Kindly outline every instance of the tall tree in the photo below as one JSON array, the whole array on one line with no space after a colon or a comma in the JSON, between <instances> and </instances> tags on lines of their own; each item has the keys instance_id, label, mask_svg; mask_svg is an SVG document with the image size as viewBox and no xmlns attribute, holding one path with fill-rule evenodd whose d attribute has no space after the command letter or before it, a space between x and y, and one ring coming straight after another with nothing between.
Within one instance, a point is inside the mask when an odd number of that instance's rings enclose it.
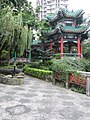
<instances>
[{"instance_id":1,"label":"tall tree","mask_svg":"<svg viewBox=\"0 0 90 120\"><path fill-rule=\"evenodd\" d=\"M31 45L33 33L33 29L37 29L38 24L36 16L36 13L34 11L32 5L31 7L31 3L27 3L27 1L26 0L22 1L24 0L1 0L0 3L1 3L0 12L0 55L4 49L10 51L14 51L15 48L16 50L17 51L19 56L23 55L23 51L24 53L25 49L27 49L31 51ZM17 3L18 5L20 2L20 6L21 6L23 7L18 7ZM15 8L11 5L13 5L17 8Z\"/></svg>"}]
</instances>

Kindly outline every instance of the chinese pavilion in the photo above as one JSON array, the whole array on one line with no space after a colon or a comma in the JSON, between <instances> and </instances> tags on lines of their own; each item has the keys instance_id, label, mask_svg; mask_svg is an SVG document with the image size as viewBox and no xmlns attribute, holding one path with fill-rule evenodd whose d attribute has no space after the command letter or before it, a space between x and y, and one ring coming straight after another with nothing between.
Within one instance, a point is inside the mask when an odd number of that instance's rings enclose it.
<instances>
[{"instance_id":1,"label":"chinese pavilion","mask_svg":"<svg viewBox=\"0 0 90 120\"><path fill-rule=\"evenodd\" d=\"M61 58L62 58L66 55L71 56L71 55L75 55L79 58L83 57L82 56L82 42L86 39L88 38L88 31L87 33L88 26L84 24L84 20L83 16L84 12L83 10L69 11L66 9L60 9L57 14L55 14L51 13L51 14L47 16L47 21L49 21L50 25L50 29L46 32L44 32L45 37L46 35L45 46L48 51L49 47L50 49L51 50L53 54L51 55L58 53L60 53ZM40 43L36 45L39 47L40 45Z\"/></svg>"}]
</instances>

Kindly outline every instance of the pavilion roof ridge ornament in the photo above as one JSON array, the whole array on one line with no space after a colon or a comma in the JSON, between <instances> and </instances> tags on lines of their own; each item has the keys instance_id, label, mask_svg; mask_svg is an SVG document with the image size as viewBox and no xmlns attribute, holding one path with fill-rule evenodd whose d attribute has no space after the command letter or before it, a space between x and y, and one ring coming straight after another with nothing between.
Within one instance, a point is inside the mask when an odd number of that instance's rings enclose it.
<instances>
[{"instance_id":1,"label":"pavilion roof ridge ornament","mask_svg":"<svg viewBox=\"0 0 90 120\"><path fill-rule=\"evenodd\" d=\"M48 32L48 36L53 35L57 33L61 33L60 30L61 32L60 27L59 29L58 27Z\"/></svg>"},{"instance_id":2,"label":"pavilion roof ridge ornament","mask_svg":"<svg viewBox=\"0 0 90 120\"><path fill-rule=\"evenodd\" d=\"M52 22L56 20L61 19L65 17L70 18L78 18L82 16L85 12L84 13L83 9L80 9L73 11L74 10L70 11L68 9L60 8L57 14L53 13L47 15L49 16L46 16L46 19L50 22Z\"/></svg>"},{"instance_id":3,"label":"pavilion roof ridge ornament","mask_svg":"<svg viewBox=\"0 0 90 120\"><path fill-rule=\"evenodd\" d=\"M79 9L75 11L70 11L67 9L60 9L65 17L73 17L71 18L75 17L73 18L78 17L84 14L84 11L81 9Z\"/></svg>"},{"instance_id":4,"label":"pavilion roof ridge ornament","mask_svg":"<svg viewBox=\"0 0 90 120\"><path fill-rule=\"evenodd\" d=\"M50 22L58 18L57 14L48 14L50 15L46 16L46 19L50 21Z\"/></svg>"}]
</instances>

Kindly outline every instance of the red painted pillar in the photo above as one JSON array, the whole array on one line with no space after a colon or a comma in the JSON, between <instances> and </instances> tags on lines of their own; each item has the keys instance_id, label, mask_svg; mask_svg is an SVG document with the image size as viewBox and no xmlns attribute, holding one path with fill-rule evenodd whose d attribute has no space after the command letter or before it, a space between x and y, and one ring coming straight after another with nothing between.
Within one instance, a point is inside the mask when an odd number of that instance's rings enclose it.
<instances>
[{"instance_id":1,"label":"red painted pillar","mask_svg":"<svg viewBox=\"0 0 90 120\"><path fill-rule=\"evenodd\" d=\"M78 37L77 45L78 53L78 57L79 59L81 55L80 44L80 37Z\"/></svg>"},{"instance_id":2,"label":"red painted pillar","mask_svg":"<svg viewBox=\"0 0 90 120\"><path fill-rule=\"evenodd\" d=\"M61 52L61 58L63 58L64 47L63 46L63 37L61 37L61 42L60 46Z\"/></svg>"},{"instance_id":3,"label":"red painted pillar","mask_svg":"<svg viewBox=\"0 0 90 120\"><path fill-rule=\"evenodd\" d=\"M80 49L81 57L82 59L82 42L80 45Z\"/></svg>"},{"instance_id":4,"label":"red painted pillar","mask_svg":"<svg viewBox=\"0 0 90 120\"><path fill-rule=\"evenodd\" d=\"M50 42L50 50L52 50L52 42Z\"/></svg>"},{"instance_id":5,"label":"red painted pillar","mask_svg":"<svg viewBox=\"0 0 90 120\"><path fill-rule=\"evenodd\" d=\"M68 46L68 50L70 54L71 51L71 43L69 41Z\"/></svg>"}]
</instances>

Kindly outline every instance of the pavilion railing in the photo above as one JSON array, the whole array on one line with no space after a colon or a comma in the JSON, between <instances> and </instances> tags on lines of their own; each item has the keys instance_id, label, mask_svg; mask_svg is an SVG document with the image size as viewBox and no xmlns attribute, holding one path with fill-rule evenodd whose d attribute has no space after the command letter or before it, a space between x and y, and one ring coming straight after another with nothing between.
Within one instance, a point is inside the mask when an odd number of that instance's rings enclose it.
<instances>
[{"instance_id":1,"label":"pavilion railing","mask_svg":"<svg viewBox=\"0 0 90 120\"><path fill-rule=\"evenodd\" d=\"M61 56L62 54L64 58L65 56L68 57L79 57L77 56L83 57L82 54L72 53L61 53Z\"/></svg>"}]
</instances>

